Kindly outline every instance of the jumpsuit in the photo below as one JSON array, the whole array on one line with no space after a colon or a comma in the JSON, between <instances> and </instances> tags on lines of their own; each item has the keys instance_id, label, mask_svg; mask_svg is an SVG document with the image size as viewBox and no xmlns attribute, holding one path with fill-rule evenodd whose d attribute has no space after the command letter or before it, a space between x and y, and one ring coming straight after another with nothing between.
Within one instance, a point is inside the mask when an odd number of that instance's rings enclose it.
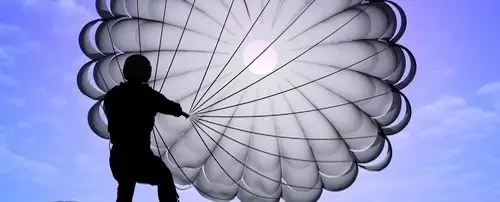
<instances>
[{"instance_id":1,"label":"jumpsuit","mask_svg":"<svg viewBox=\"0 0 500 202\"><path fill-rule=\"evenodd\" d=\"M104 96L104 111L108 121L108 130L110 134L110 140L113 145L110 154L109 162L111 171L114 178L118 183L117 198L117 202L131 202L133 197L136 183L148 184L158 186L158 195L160 202L178 202L178 196L171 173L160 157L155 156L151 150L150 135L153 129L155 117L157 113L172 115L178 117L182 115L182 108L179 104L168 99L162 94L154 90L146 84L136 83L122 83L112 89Z\"/></svg>"}]
</instances>

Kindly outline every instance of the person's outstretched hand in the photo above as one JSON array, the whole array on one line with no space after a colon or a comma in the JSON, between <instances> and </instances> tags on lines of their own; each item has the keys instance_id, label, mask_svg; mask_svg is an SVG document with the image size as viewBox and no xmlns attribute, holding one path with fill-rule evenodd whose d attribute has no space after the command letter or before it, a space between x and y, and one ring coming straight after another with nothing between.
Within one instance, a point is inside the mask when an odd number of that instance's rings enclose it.
<instances>
[{"instance_id":1,"label":"person's outstretched hand","mask_svg":"<svg viewBox=\"0 0 500 202\"><path fill-rule=\"evenodd\" d=\"M189 118L190 115L186 113L183 111L181 114L181 116L185 117L186 119Z\"/></svg>"}]
</instances>

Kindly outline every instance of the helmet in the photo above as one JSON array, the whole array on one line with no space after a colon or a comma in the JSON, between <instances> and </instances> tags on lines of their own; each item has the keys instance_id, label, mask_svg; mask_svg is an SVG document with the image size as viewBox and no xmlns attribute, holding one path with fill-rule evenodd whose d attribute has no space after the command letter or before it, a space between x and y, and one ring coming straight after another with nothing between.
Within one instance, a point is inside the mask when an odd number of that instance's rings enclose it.
<instances>
[{"instance_id":1,"label":"helmet","mask_svg":"<svg viewBox=\"0 0 500 202\"><path fill-rule=\"evenodd\" d=\"M124 76L125 80L129 81L130 82L139 82L141 83L149 81L150 78L152 73L152 68L149 59L142 55L138 54L134 54L134 55L128 57L125 61L123 71Z\"/></svg>"}]
</instances>

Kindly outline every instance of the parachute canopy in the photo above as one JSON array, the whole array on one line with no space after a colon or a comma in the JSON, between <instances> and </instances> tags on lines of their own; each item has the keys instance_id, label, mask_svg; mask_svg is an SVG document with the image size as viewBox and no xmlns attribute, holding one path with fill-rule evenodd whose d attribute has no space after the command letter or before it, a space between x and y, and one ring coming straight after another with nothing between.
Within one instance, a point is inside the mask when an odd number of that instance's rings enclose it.
<instances>
[{"instance_id":1,"label":"parachute canopy","mask_svg":"<svg viewBox=\"0 0 500 202\"><path fill-rule=\"evenodd\" d=\"M158 114L152 136L152 148L172 171L177 186L187 188L193 186L206 198L214 200L230 200L236 197L243 201L276 201L280 199L301 202L318 200L323 190L336 191L345 189L355 182L359 168L379 172L389 164L393 151L388 137L401 131L409 122L411 115L410 102L400 91L410 83L416 73L416 62L410 51L397 43L405 31L406 19L403 10L391 1L335 0L121 0L96 0L97 11L101 18L90 22L82 28L79 40L82 52L91 60L81 68L77 78L81 92L96 102L89 112L88 120L93 132L105 139L109 138L104 118L100 113L101 99L108 90L123 81L122 73L123 63L128 56L139 53L149 58L155 75L149 81L149 85L179 103L193 115L189 120Z\"/></svg>"}]
</instances>

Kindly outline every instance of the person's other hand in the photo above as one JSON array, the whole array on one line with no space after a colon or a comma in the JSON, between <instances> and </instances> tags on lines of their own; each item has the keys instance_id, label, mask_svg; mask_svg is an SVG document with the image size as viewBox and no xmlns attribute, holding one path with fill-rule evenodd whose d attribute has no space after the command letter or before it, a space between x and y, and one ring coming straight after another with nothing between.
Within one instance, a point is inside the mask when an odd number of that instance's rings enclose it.
<instances>
[{"instance_id":1,"label":"person's other hand","mask_svg":"<svg viewBox=\"0 0 500 202\"><path fill-rule=\"evenodd\" d=\"M189 118L190 115L186 113L183 111L182 113L181 111L181 116L185 117L186 119Z\"/></svg>"}]
</instances>

